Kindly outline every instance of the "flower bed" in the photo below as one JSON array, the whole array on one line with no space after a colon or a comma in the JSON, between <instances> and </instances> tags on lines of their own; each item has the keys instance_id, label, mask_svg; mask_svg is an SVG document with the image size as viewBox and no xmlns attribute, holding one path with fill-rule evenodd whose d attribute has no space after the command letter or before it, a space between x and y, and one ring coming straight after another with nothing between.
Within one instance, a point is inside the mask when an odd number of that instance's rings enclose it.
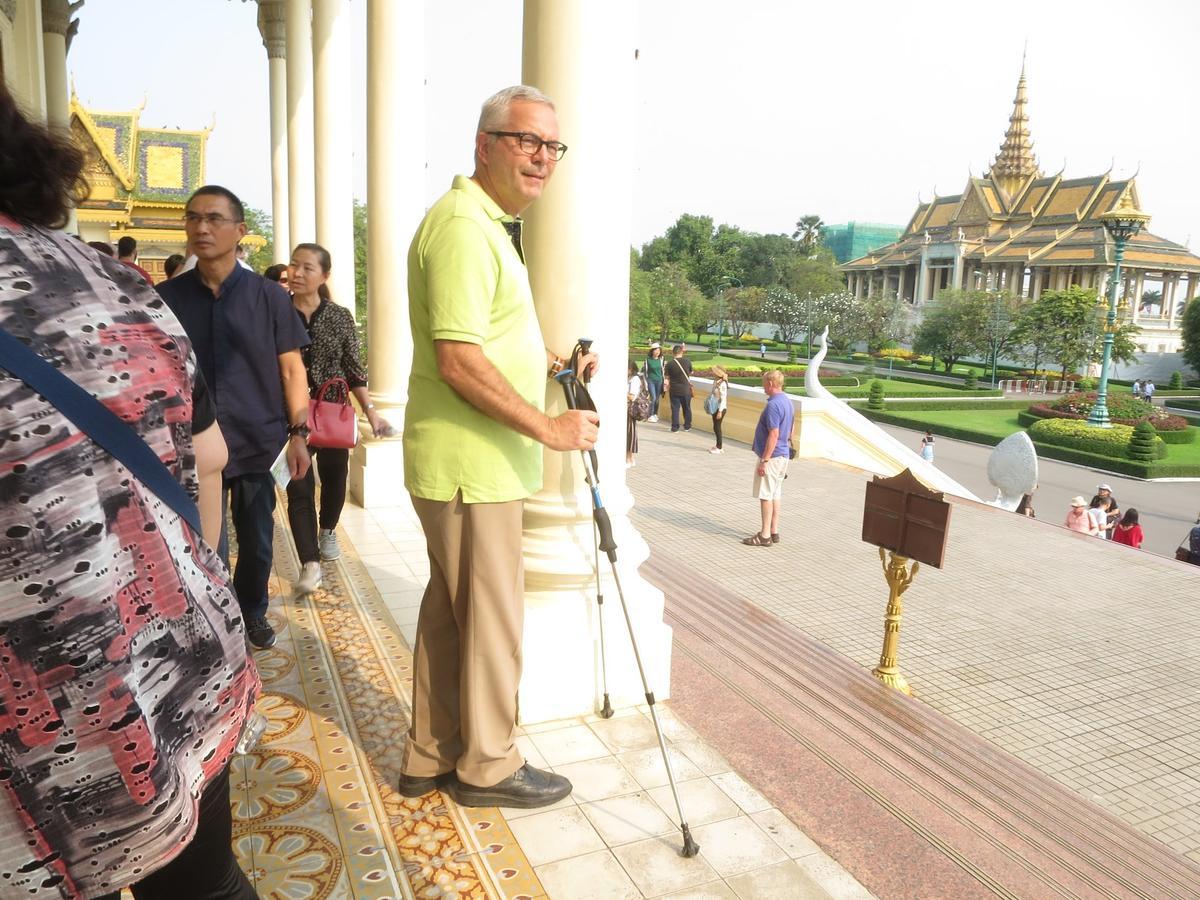
<instances>
[{"instance_id":1,"label":"flower bed","mask_svg":"<svg viewBox=\"0 0 1200 900\"><path fill-rule=\"evenodd\" d=\"M726 374L730 379L739 378L760 378L764 372L776 369L781 369L786 378L802 378L806 371L805 367L773 366L749 366L737 368L726 368ZM818 373L821 380L838 378L846 378L846 373L825 369L819 369ZM696 377L707 378L713 378L713 371L711 367L695 368L692 374Z\"/></svg>"},{"instance_id":2,"label":"flower bed","mask_svg":"<svg viewBox=\"0 0 1200 900\"><path fill-rule=\"evenodd\" d=\"M1113 423L1132 426L1146 420L1159 432L1187 432L1190 423L1184 417L1168 414L1162 409L1144 401L1118 395L1108 397L1106 401L1110 419ZM1070 393L1051 403L1035 403L1030 406L1029 413L1040 418L1054 418L1086 420L1095 403L1097 394L1093 392L1080 393Z\"/></svg>"},{"instance_id":3,"label":"flower bed","mask_svg":"<svg viewBox=\"0 0 1200 900\"><path fill-rule=\"evenodd\" d=\"M1133 426L1116 423L1108 428L1101 428L1077 420L1062 418L1044 418L1030 426L1029 435L1034 440L1072 448L1087 452L1116 457L1129 458L1129 443L1133 435ZM1166 447L1161 438L1155 435L1155 458L1166 457Z\"/></svg>"}]
</instances>

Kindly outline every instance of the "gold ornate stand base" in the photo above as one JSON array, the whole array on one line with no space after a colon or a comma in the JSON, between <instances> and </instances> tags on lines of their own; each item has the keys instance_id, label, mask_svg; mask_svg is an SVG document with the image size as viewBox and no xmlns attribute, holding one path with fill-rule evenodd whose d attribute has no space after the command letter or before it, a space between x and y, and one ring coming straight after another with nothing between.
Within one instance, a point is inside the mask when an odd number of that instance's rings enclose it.
<instances>
[{"instance_id":1,"label":"gold ornate stand base","mask_svg":"<svg viewBox=\"0 0 1200 900\"><path fill-rule=\"evenodd\" d=\"M872 671L873 675L886 685L911 696L915 693L899 670L897 657L902 614L903 610L901 596L907 590L920 567L920 563L912 562L911 571L908 567L909 559L880 547L879 554L885 577L889 587L889 599L885 619L884 640L879 663Z\"/></svg>"}]
</instances>

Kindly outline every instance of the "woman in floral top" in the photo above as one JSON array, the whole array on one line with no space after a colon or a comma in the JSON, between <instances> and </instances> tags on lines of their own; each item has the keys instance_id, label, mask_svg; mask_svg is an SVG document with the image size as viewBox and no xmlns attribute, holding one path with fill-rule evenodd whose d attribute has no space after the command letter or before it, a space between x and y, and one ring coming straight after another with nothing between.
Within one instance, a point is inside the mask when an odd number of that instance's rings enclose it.
<instances>
[{"instance_id":1,"label":"woman in floral top","mask_svg":"<svg viewBox=\"0 0 1200 900\"><path fill-rule=\"evenodd\" d=\"M358 337L353 316L347 308L332 302L327 284L331 269L331 256L325 248L315 243L301 243L294 249L288 271L288 281L294 305L307 330L311 343L301 351L307 371L310 391L315 398L317 389L331 378L343 378L364 411L375 436L385 436L395 432L378 413L368 395L366 370L361 361ZM297 593L312 593L321 585L320 561L340 558L336 529L345 500L348 471L349 450L337 448L311 448L315 463L304 477L288 484L288 517L302 566L301 576L295 586ZM321 488L319 521L316 510L314 466L320 478Z\"/></svg>"},{"instance_id":2,"label":"woman in floral top","mask_svg":"<svg viewBox=\"0 0 1200 900\"><path fill-rule=\"evenodd\" d=\"M258 690L257 674L247 657L242 617L225 569L212 546L70 419L6 369L0 352L0 773L0 895L42 898L112 897L129 885L137 898L193 896L245 900L256 896L232 852L227 766ZM67 221L67 201L86 197L82 154L71 143L25 120L0 84L0 325L107 407L147 444L200 505L203 528L214 541L220 520L220 474L227 453L184 329L136 272L56 229Z\"/></svg>"}]
</instances>

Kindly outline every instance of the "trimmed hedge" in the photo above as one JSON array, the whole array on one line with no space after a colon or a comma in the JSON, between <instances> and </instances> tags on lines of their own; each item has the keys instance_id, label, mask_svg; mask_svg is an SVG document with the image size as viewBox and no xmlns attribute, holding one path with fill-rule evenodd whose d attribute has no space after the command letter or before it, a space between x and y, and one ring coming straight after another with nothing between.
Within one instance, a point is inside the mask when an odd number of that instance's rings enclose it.
<instances>
[{"instance_id":1,"label":"trimmed hedge","mask_svg":"<svg viewBox=\"0 0 1200 900\"><path fill-rule=\"evenodd\" d=\"M930 398L906 403L895 410L914 411L978 410L981 409L1025 409L1029 404L1029 400L1006 400L986 401L972 399L962 402L952 398ZM861 400L853 399L848 402L852 408L861 409L864 405ZM976 391L974 395L1000 396L1000 392L984 391ZM962 391L957 392L971 398L972 394Z\"/></svg>"},{"instance_id":2,"label":"trimmed hedge","mask_svg":"<svg viewBox=\"0 0 1200 900\"><path fill-rule=\"evenodd\" d=\"M1172 399L1170 406L1193 411L1200 411L1200 399Z\"/></svg>"},{"instance_id":3,"label":"trimmed hedge","mask_svg":"<svg viewBox=\"0 0 1200 900\"><path fill-rule=\"evenodd\" d=\"M1164 444L1186 444L1195 442L1199 429L1195 427L1189 427L1184 430L1157 431L1157 435ZM1040 416L1033 411L1033 406L1029 410L1018 413L1018 423L1028 428L1040 421L1047 421L1047 417ZM1048 418L1064 420L1062 416Z\"/></svg>"},{"instance_id":4,"label":"trimmed hedge","mask_svg":"<svg viewBox=\"0 0 1200 900\"><path fill-rule=\"evenodd\" d=\"M1131 457L1130 443L1134 435L1134 428L1128 425L1113 424L1108 428L1099 428L1082 421L1059 418L1045 418L1033 424L1027 432L1035 442L1043 442L1103 455ZM1152 443L1154 458L1164 458L1167 452L1165 444L1155 435Z\"/></svg>"},{"instance_id":5,"label":"trimmed hedge","mask_svg":"<svg viewBox=\"0 0 1200 900\"><path fill-rule=\"evenodd\" d=\"M948 392L953 392L954 397L1001 397L1001 391L983 390L969 391L948 387ZM920 397L930 397L928 392L907 391L903 388L885 390L885 399ZM869 383L861 384L857 389L838 392L839 399L859 399L869 397ZM839 386L839 381L822 380L822 385L827 386ZM802 392L803 388L795 385L796 392ZM911 404L905 404L906 409ZM789 392L793 389L789 387ZM944 399L953 399L949 397Z\"/></svg>"}]
</instances>

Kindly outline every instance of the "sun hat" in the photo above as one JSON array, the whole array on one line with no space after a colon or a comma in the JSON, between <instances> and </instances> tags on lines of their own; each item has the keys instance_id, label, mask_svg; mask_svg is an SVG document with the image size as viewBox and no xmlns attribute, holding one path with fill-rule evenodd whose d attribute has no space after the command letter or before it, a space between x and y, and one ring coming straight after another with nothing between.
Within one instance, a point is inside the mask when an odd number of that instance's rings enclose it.
<instances>
[{"instance_id":1,"label":"sun hat","mask_svg":"<svg viewBox=\"0 0 1200 900\"><path fill-rule=\"evenodd\" d=\"M1111 491L1112 490L1110 485L1106 483L1102 483L1097 486L1097 491L1106 490Z\"/></svg>"},{"instance_id":2,"label":"sun hat","mask_svg":"<svg viewBox=\"0 0 1200 900\"><path fill-rule=\"evenodd\" d=\"M1071 507L1086 507L1087 503L1082 496L1075 496L1070 502Z\"/></svg>"}]
</instances>

